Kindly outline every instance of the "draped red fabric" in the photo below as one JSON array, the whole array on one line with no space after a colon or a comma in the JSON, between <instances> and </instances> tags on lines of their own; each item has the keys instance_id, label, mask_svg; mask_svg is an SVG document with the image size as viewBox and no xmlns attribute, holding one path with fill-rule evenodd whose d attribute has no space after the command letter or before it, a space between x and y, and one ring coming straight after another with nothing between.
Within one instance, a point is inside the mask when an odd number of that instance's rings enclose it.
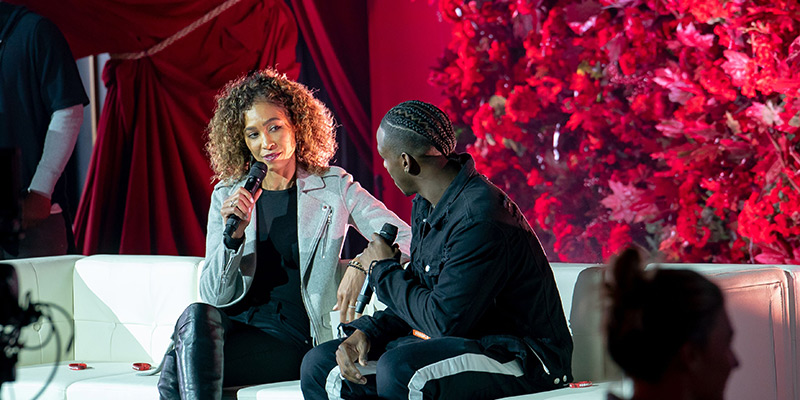
<instances>
[{"instance_id":1,"label":"draped red fabric","mask_svg":"<svg viewBox=\"0 0 800 400\"><path fill-rule=\"evenodd\" d=\"M367 16L366 3L362 1L296 0L291 0L298 25L333 104L341 124L347 128L360 155L367 160L371 159L374 152L374 134L370 126L369 99L369 59L367 33Z\"/></svg>"},{"instance_id":2,"label":"draped red fabric","mask_svg":"<svg viewBox=\"0 0 800 400\"><path fill-rule=\"evenodd\" d=\"M205 226L212 187L210 166L204 152L205 128L213 112L215 95L226 82L254 69L273 65L293 78L300 72L295 57L297 30L291 11L281 0L241 0L157 53L136 59L123 59L113 55L102 75L108 91L98 129L98 135L75 225L77 244L84 254L104 253L190 255L204 255ZM104 52L135 52L149 49L200 19L225 2L218 0L149 0L37 0L24 2L35 11L51 19L62 29L77 57Z\"/></svg>"}]
</instances>

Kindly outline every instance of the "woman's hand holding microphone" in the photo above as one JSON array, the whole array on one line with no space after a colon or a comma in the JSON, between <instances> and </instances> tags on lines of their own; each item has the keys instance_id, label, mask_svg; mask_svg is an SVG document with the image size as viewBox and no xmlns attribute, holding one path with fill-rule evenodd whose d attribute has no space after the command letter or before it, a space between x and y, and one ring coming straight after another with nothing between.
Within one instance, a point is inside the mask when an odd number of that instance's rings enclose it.
<instances>
[{"instance_id":1,"label":"woman's hand holding microphone","mask_svg":"<svg viewBox=\"0 0 800 400\"><path fill-rule=\"evenodd\" d=\"M259 188L254 196L242 187L239 187L235 193L224 200L220 212L223 219L223 223L227 224L228 219L233 215L239 218L241 221L231 237L233 239L237 239L242 238L246 227L249 223L251 218L252 212L258 199L261 195L262 189Z\"/></svg>"}]
</instances>

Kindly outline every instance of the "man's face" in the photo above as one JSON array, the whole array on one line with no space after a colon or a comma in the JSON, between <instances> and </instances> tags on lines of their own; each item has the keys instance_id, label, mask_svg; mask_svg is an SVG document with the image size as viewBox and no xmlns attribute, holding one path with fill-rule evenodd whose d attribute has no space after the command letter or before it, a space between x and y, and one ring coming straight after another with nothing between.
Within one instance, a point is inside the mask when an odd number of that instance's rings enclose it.
<instances>
[{"instance_id":1,"label":"man's face","mask_svg":"<svg viewBox=\"0 0 800 400\"><path fill-rule=\"evenodd\" d=\"M397 186L406 196L410 196L416 193L413 187L410 177L406 171L402 156L392 149L385 148L385 131L379 127L376 135L377 149L379 154L383 160L383 165Z\"/></svg>"}]
</instances>

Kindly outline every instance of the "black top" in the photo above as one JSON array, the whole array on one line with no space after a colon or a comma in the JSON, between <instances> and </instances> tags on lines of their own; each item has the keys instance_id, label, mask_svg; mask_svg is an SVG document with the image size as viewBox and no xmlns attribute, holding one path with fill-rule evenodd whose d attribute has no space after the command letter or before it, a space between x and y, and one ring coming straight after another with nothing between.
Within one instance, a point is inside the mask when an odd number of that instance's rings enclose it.
<instances>
[{"instance_id":1,"label":"black top","mask_svg":"<svg viewBox=\"0 0 800 400\"><path fill-rule=\"evenodd\" d=\"M371 340L373 346L407 334L414 328L432 337L452 336L476 339L494 335L510 335L517 341L505 341L501 346L507 349L534 349L551 372L559 371L559 377L570 374L572 343L552 270L536 236L514 202L503 192L476 171L471 157L465 154L460 156L461 171L447 188L436 208L419 195L413 200L412 219L411 264L404 271L396 260L384 260L375 264L370 281L379 297L388 307L386 311L376 313L374 317L362 318L345 327L346 333L354 328L364 331Z\"/></svg>"},{"instance_id":2,"label":"black top","mask_svg":"<svg viewBox=\"0 0 800 400\"><path fill-rule=\"evenodd\" d=\"M20 148L22 157L21 168L21 185L26 188L30 183L42 154L46 133L53 112L76 105L87 105L89 101L82 84L77 67L67 42L56 26L47 19L25 10L21 18L16 18L16 24L0 45L0 148ZM22 7L0 2L0 32L5 28L13 11ZM62 194L57 188L53 200L57 202Z\"/></svg>"},{"instance_id":3,"label":"black top","mask_svg":"<svg viewBox=\"0 0 800 400\"><path fill-rule=\"evenodd\" d=\"M256 206L257 218L257 265L251 288L242 300L233 305L227 311L231 316L240 313L245 314L243 322L258 325L258 316L254 317L254 313L263 312L280 314L282 319L305 337L310 337L310 323L301 297L297 227L297 189L294 185L291 189L276 191L263 190Z\"/></svg>"}]
</instances>

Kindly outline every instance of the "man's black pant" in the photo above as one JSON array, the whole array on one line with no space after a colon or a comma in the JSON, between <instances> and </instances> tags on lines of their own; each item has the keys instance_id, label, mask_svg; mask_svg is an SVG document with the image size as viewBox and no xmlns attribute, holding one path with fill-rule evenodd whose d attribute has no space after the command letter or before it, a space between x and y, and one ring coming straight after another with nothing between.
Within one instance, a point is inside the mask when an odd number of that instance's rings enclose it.
<instances>
[{"instance_id":1,"label":"man's black pant","mask_svg":"<svg viewBox=\"0 0 800 400\"><path fill-rule=\"evenodd\" d=\"M389 343L385 350L372 348L369 354L370 365L366 368L356 364L363 376L367 377L367 385L360 385L344 380L341 376L335 358L335 352L342 340L333 340L318 346L305 355L301 368L301 387L306 400L346 398L351 399L368 398L403 399L492 399L541 391L546 388L531 383L524 375L520 362L512 356L487 356L482 341L451 337L437 338L425 340L412 336L406 336Z\"/></svg>"}]
</instances>

